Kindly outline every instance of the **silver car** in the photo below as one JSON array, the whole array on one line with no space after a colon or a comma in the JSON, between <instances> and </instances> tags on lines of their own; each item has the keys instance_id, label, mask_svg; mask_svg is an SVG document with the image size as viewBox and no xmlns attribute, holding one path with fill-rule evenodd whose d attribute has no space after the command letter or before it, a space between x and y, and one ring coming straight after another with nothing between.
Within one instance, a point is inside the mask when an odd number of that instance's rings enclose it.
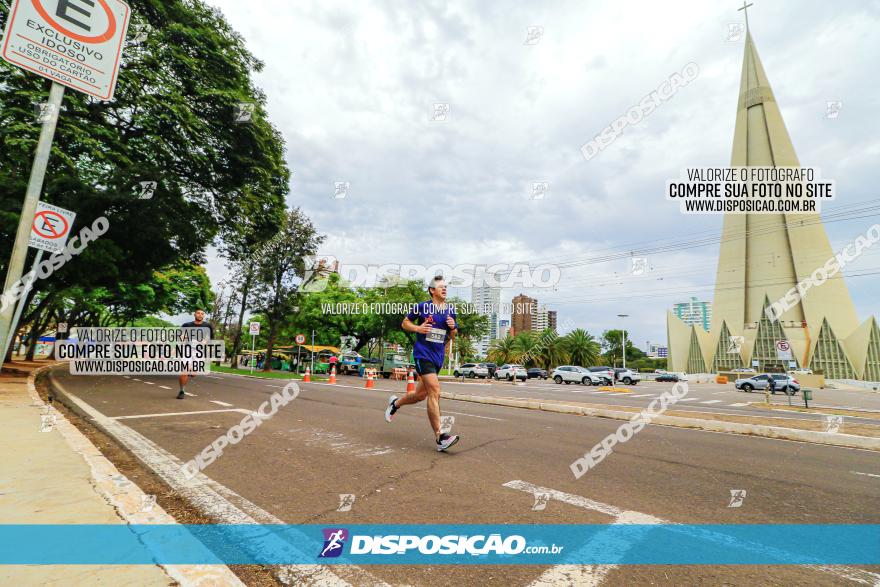
<instances>
[{"instance_id":1,"label":"silver car","mask_svg":"<svg viewBox=\"0 0 880 587\"><path fill-rule=\"evenodd\" d=\"M462 364L460 368L455 370L453 374L455 377L480 378L489 378L489 373L488 368L484 365L473 363Z\"/></svg>"},{"instance_id":2,"label":"silver car","mask_svg":"<svg viewBox=\"0 0 880 587\"><path fill-rule=\"evenodd\" d=\"M774 382L774 388L770 390L774 395L777 390L792 396L800 390L800 384L794 377L784 374L763 374L735 380L735 389L747 392L751 392L756 390L763 391L769 387L771 377Z\"/></svg>"}]
</instances>

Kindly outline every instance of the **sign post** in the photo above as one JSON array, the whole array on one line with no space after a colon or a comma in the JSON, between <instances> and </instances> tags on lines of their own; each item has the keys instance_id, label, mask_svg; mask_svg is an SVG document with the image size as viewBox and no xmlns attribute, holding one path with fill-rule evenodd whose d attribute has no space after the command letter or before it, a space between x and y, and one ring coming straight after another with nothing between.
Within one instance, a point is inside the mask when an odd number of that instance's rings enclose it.
<instances>
[{"instance_id":1,"label":"sign post","mask_svg":"<svg viewBox=\"0 0 880 587\"><path fill-rule=\"evenodd\" d=\"M57 252L63 250L70 233L76 213L41 202L37 202L36 211L31 224L28 242L28 246L38 249L31 270L28 274L20 297L16 304L10 304L7 310L12 311L14 306L14 313L9 325L8 334L3 338L2 355L0 359L0 366L13 342L20 318L27 300L27 296L37 278L37 269L42 260L44 251Z\"/></svg>"},{"instance_id":2,"label":"sign post","mask_svg":"<svg viewBox=\"0 0 880 587\"><path fill-rule=\"evenodd\" d=\"M101 100L111 101L115 89L122 49L130 18L129 6L120 0L102 0L98 2L79 0L12 0L0 51L0 57L12 64L52 81L41 130L4 284L4 293L21 279L26 259L29 233L28 223L34 216L43 185L64 92L66 86ZM12 322L13 310L11 306L0 312L0 341L6 341L14 329ZM54 3L54 10L46 8Z\"/></svg>"},{"instance_id":3,"label":"sign post","mask_svg":"<svg viewBox=\"0 0 880 587\"><path fill-rule=\"evenodd\" d=\"M254 369L255 357L255 338L259 335L260 331L260 322L250 322L249 325L249 332L252 337L252 353L250 362L251 372L252 374Z\"/></svg>"},{"instance_id":4,"label":"sign post","mask_svg":"<svg viewBox=\"0 0 880 587\"><path fill-rule=\"evenodd\" d=\"M305 342L306 338L304 334L299 334L295 336L295 341L297 344L297 374L300 370L300 361L301 345Z\"/></svg>"}]
</instances>

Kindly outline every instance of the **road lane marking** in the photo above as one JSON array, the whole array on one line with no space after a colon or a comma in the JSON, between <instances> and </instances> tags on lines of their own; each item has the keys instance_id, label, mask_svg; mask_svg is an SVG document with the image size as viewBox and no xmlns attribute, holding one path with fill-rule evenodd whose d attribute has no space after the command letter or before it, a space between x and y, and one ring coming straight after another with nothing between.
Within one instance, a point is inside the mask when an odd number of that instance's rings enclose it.
<instances>
[{"instance_id":1,"label":"road lane marking","mask_svg":"<svg viewBox=\"0 0 880 587\"><path fill-rule=\"evenodd\" d=\"M210 402L219 405L226 407L233 407L233 404L231 404L224 402L216 400L210 400Z\"/></svg>"},{"instance_id":2,"label":"road lane marking","mask_svg":"<svg viewBox=\"0 0 880 587\"><path fill-rule=\"evenodd\" d=\"M711 404L720 403L723 401L721 400L709 400L705 401L702 401L699 403L704 404Z\"/></svg>"},{"instance_id":3,"label":"road lane marking","mask_svg":"<svg viewBox=\"0 0 880 587\"><path fill-rule=\"evenodd\" d=\"M141 380L136 378L132 378L133 381L136 381L141 382Z\"/></svg>"},{"instance_id":4,"label":"road lane marking","mask_svg":"<svg viewBox=\"0 0 880 587\"><path fill-rule=\"evenodd\" d=\"M193 394L188 392L184 392L184 393L186 396L195 397L199 397L195 394Z\"/></svg>"},{"instance_id":5,"label":"road lane marking","mask_svg":"<svg viewBox=\"0 0 880 587\"><path fill-rule=\"evenodd\" d=\"M750 405L747 403L732 403L734 404L729 404L729 406L734 407L745 407Z\"/></svg>"},{"instance_id":6,"label":"road lane marking","mask_svg":"<svg viewBox=\"0 0 880 587\"><path fill-rule=\"evenodd\" d=\"M452 414L473 417L483 419L498 421L506 421L506 420L498 418L482 416L471 414L459 412L450 411L446 410L442 410L442 413L447 414Z\"/></svg>"},{"instance_id":7,"label":"road lane marking","mask_svg":"<svg viewBox=\"0 0 880 587\"><path fill-rule=\"evenodd\" d=\"M655 395L653 394L642 394L638 395L632 395L628 397L635 398L648 397L652 397Z\"/></svg>"},{"instance_id":8,"label":"road lane marking","mask_svg":"<svg viewBox=\"0 0 880 587\"><path fill-rule=\"evenodd\" d=\"M173 388L167 387L169 386L160 385L159 387L165 389L170 390Z\"/></svg>"},{"instance_id":9,"label":"road lane marking","mask_svg":"<svg viewBox=\"0 0 880 587\"><path fill-rule=\"evenodd\" d=\"M123 376L123 378L128 379L132 379L128 376Z\"/></svg>"},{"instance_id":10,"label":"road lane marking","mask_svg":"<svg viewBox=\"0 0 880 587\"><path fill-rule=\"evenodd\" d=\"M223 377L214 376L210 375L203 375L204 377L214 379L223 379Z\"/></svg>"},{"instance_id":11,"label":"road lane marking","mask_svg":"<svg viewBox=\"0 0 880 587\"><path fill-rule=\"evenodd\" d=\"M695 401L696 401L699 399L697 398L690 397L692 398L682 398L678 399L678 402Z\"/></svg>"},{"instance_id":12,"label":"road lane marking","mask_svg":"<svg viewBox=\"0 0 880 587\"><path fill-rule=\"evenodd\" d=\"M880 478L880 475L876 474L867 473L855 471L849 471L854 474L872 477L876 478Z\"/></svg>"},{"instance_id":13,"label":"road lane marking","mask_svg":"<svg viewBox=\"0 0 880 587\"><path fill-rule=\"evenodd\" d=\"M220 410L210 410L185 412L159 413L134 415L111 417L111 419L116 420L132 419L156 417L161 417L187 415L209 414L227 412L237 412L245 414L251 414L252 412L242 409L224 409Z\"/></svg>"},{"instance_id":14,"label":"road lane marking","mask_svg":"<svg viewBox=\"0 0 880 587\"><path fill-rule=\"evenodd\" d=\"M102 428L123 445L171 486L173 491L208 515L225 524L284 524L284 522L223 485L201 473L191 480L185 477L182 461L153 442L127 426L103 414L84 401L66 390L54 377L52 382L64 391L68 398L87 414ZM374 587L391 587L362 568L354 565L338 565L331 570L325 566L315 565L278 565L276 575L285 585L320 585L324 587L349 587L353 585L370 585Z\"/></svg>"},{"instance_id":15,"label":"road lane marking","mask_svg":"<svg viewBox=\"0 0 880 587\"><path fill-rule=\"evenodd\" d=\"M722 544L729 544L730 537L716 532L689 528L678 530L674 527L681 525L648 514L625 510L580 496L538 486L518 479L504 484L503 486L535 495L544 494L554 499L576 506L606 514L615 517L614 524L637 524L641 525L664 524L668 530L685 532L686 534ZM574 567L579 566L594 570L585 576L586 584L599 585L610 570L618 566L612 565L557 565L550 568L531 584L530 587L542 587L561 584L581 584L580 582L572 583L571 578L567 573ZM817 565L803 565L804 568L809 568L868 585L876 585L880 580L880 574L867 571L856 567ZM751 544L746 541L740 541L737 545L761 553L770 552L782 560L791 559L791 553L779 548L768 548L762 544ZM602 543L603 535L599 534L583 547L595 553L597 542ZM616 540L613 552L619 552L619 540Z\"/></svg>"},{"instance_id":16,"label":"road lane marking","mask_svg":"<svg viewBox=\"0 0 880 587\"><path fill-rule=\"evenodd\" d=\"M146 384L151 385L155 385L155 383L146 381L143 382Z\"/></svg>"}]
</instances>

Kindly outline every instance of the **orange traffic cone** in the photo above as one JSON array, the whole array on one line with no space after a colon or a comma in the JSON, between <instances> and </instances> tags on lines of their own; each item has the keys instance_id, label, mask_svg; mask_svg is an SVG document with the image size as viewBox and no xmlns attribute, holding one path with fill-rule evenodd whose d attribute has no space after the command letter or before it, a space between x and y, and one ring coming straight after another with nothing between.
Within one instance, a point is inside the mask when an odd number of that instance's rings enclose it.
<instances>
[{"instance_id":1,"label":"orange traffic cone","mask_svg":"<svg viewBox=\"0 0 880 587\"><path fill-rule=\"evenodd\" d=\"M334 365L332 368L331 366L330 377L328 383L332 384L336 383L336 369Z\"/></svg>"},{"instance_id":2,"label":"orange traffic cone","mask_svg":"<svg viewBox=\"0 0 880 587\"><path fill-rule=\"evenodd\" d=\"M310 371L309 367L306 367L306 370L303 378L303 382L310 382Z\"/></svg>"},{"instance_id":3,"label":"orange traffic cone","mask_svg":"<svg viewBox=\"0 0 880 587\"><path fill-rule=\"evenodd\" d=\"M374 388L374 382L373 378L372 373L371 371L367 371L366 374L367 377L365 387L366 389Z\"/></svg>"},{"instance_id":4,"label":"orange traffic cone","mask_svg":"<svg viewBox=\"0 0 880 587\"><path fill-rule=\"evenodd\" d=\"M406 393L410 393L415 391L415 382L413 372L411 369L408 374Z\"/></svg>"}]
</instances>

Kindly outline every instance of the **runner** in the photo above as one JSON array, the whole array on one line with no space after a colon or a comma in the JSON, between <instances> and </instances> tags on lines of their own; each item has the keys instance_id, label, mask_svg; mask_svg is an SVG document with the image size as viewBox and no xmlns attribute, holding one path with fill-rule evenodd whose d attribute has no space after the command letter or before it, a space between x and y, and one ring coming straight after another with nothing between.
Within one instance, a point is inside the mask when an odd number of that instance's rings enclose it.
<instances>
[{"instance_id":1,"label":"runner","mask_svg":"<svg viewBox=\"0 0 880 587\"><path fill-rule=\"evenodd\" d=\"M213 328L209 323L204 322L205 312L203 308L196 308L194 315L194 321L185 323L180 327L185 328L207 328L209 331L209 340L213 340L214 336ZM187 383L189 378L196 378L195 374L185 372L180 374L179 379L179 392L176 399L185 399L185 386Z\"/></svg>"},{"instance_id":2,"label":"runner","mask_svg":"<svg viewBox=\"0 0 880 587\"><path fill-rule=\"evenodd\" d=\"M427 399L427 411L430 424L434 432L438 451L443 452L458 442L460 436L441 433L440 386L438 376L443 364L447 346L457 330L455 310L445 304L447 288L442 276L435 276L427 287L432 301L421 303L405 317L401 326L405 331L416 333L416 340L413 354L419 378L419 382L415 391L400 398L391 395L385 414L386 421L390 423L394 415L402 406L417 403ZM420 325L414 324L420 319Z\"/></svg>"}]
</instances>

